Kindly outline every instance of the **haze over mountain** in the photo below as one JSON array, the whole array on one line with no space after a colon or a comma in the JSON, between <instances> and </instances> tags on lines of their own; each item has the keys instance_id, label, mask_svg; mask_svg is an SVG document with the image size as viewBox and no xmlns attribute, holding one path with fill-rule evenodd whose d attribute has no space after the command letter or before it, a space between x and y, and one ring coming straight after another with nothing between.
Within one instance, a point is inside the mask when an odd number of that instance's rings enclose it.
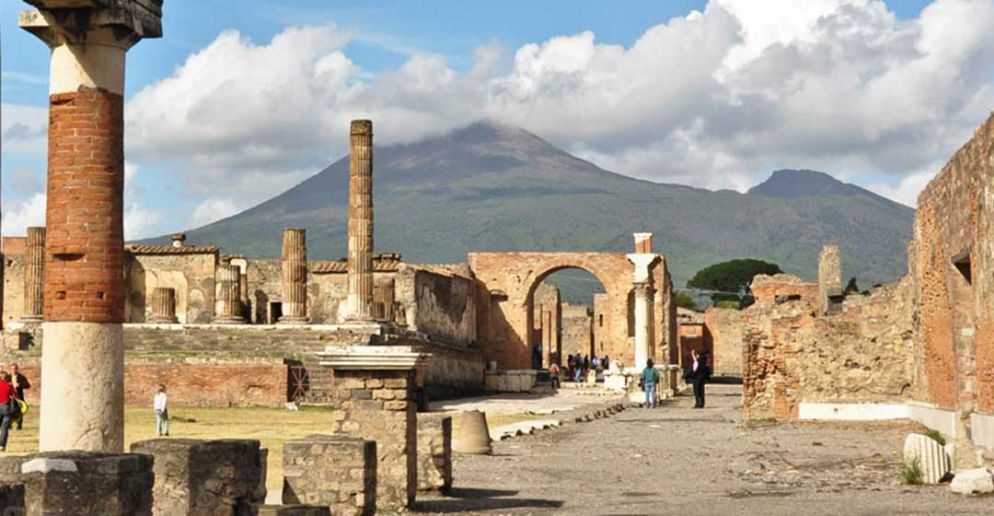
<instances>
[{"instance_id":1,"label":"haze over mountain","mask_svg":"<svg viewBox=\"0 0 994 516\"><path fill-rule=\"evenodd\" d=\"M633 231L653 231L655 249L666 254L679 288L700 268L726 259L749 257L773 261L790 273L814 280L819 249L825 243L841 244L845 279L855 275L862 287L895 280L906 272L906 246L911 237L913 209L815 171L780 170L745 194L728 190L716 191L645 181L610 172L569 154L525 130L482 121L446 135L410 144L375 147L374 160L375 243L377 251L401 252L407 262L436 263L463 262L468 251L630 251ZM343 158L300 184L266 202L224 220L187 231L189 242L223 245L223 252L261 258L279 257L283 227L307 227L310 259L338 259L346 255L348 157ZM165 236L149 241L167 242Z\"/></svg>"}]
</instances>

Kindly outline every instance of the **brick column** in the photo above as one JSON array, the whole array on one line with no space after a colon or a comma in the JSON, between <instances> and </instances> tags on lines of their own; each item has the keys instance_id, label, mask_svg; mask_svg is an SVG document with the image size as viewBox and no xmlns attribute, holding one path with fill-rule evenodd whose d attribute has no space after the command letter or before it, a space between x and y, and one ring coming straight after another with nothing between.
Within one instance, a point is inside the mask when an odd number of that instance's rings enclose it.
<instances>
[{"instance_id":1,"label":"brick column","mask_svg":"<svg viewBox=\"0 0 994 516\"><path fill-rule=\"evenodd\" d=\"M373 167L372 122L368 120L355 120L351 122L350 141L349 206L348 239L348 290L345 319L355 321L368 321L372 319L373 287L372 257L373 253L373 188L372 179Z\"/></svg>"},{"instance_id":2,"label":"brick column","mask_svg":"<svg viewBox=\"0 0 994 516\"><path fill-rule=\"evenodd\" d=\"M43 40L51 49L46 242L42 368L42 390L39 445L41 451L69 449L114 452L123 452L123 342L122 325L125 300L123 270L123 193L124 189L123 112L125 53L143 37L161 37L161 0L123 0L111 2L67 2L63 0L30 0L37 9L21 12L20 26Z\"/></svg>"},{"instance_id":3,"label":"brick column","mask_svg":"<svg viewBox=\"0 0 994 516\"><path fill-rule=\"evenodd\" d=\"M172 288L166 288L158 287L153 290L152 301L152 312L148 322L159 324L175 324L179 322L176 313L175 290Z\"/></svg>"},{"instance_id":4,"label":"brick column","mask_svg":"<svg viewBox=\"0 0 994 516\"><path fill-rule=\"evenodd\" d=\"M45 260L45 235L46 231L44 227L28 227L27 232L25 254L24 285L24 308L22 318L22 322L41 322L43 317L44 264Z\"/></svg>"},{"instance_id":5,"label":"brick column","mask_svg":"<svg viewBox=\"0 0 994 516\"><path fill-rule=\"evenodd\" d=\"M283 230L282 264L282 303L283 315L279 322L291 324L303 324L309 321L307 314L307 291L308 271L306 245L306 230L302 228L288 228Z\"/></svg>"},{"instance_id":6,"label":"brick column","mask_svg":"<svg viewBox=\"0 0 994 516\"><path fill-rule=\"evenodd\" d=\"M413 506L417 488L417 423L414 393L417 371L427 359L429 355L391 350L391 346L353 346L339 349L330 348L318 354L320 365L333 368L333 433L376 441L378 459L377 474L376 504L378 509L387 513Z\"/></svg>"},{"instance_id":7,"label":"brick column","mask_svg":"<svg viewBox=\"0 0 994 516\"><path fill-rule=\"evenodd\" d=\"M214 323L219 324L240 324L246 322L241 314L241 270L239 266L228 263L223 263L218 266L218 275L216 291L216 311Z\"/></svg>"}]
</instances>

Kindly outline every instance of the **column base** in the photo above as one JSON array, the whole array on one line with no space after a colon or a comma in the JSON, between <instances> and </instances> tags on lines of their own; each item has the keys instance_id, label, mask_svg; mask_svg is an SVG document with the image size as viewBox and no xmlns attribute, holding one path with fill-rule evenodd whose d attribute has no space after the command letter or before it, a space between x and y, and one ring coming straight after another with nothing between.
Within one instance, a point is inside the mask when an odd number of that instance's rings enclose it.
<instances>
[{"instance_id":1,"label":"column base","mask_svg":"<svg viewBox=\"0 0 994 516\"><path fill-rule=\"evenodd\" d=\"M310 318L305 316L306 317L292 316L282 316L277 322L277 324L296 324L294 325L309 324L310 322Z\"/></svg>"},{"instance_id":2,"label":"column base","mask_svg":"<svg viewBox=\"0 0 994 516\"><path fill-rule=\"evenodd\" d=\"M151 324L179 324L178 318L174 317L160 317L154 316L149 318L147 322Z\"/></svg>"},{"instance_id":3,"label":"column base","mask_svg":"<svg viewBox=\"0 0 994 516\"><path fill-rule=\"evenodd\" d=\"M232 325L243 324L247 323L244 317L238 316L227 316L213 319L211 322L213 324Z\"/></svg>"}]
</instances>

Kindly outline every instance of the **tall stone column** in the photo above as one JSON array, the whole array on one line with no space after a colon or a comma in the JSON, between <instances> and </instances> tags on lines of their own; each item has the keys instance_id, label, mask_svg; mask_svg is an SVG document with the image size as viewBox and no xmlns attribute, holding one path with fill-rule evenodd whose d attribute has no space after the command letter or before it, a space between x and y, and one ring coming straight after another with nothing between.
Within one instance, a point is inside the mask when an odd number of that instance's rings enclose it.
<instances>
[{"instance_id":1,"label":"tall stone column","mask_svg":"<svg viewBox=\"0 0 994 516\"><path fill-rule=\"evenodd\" d=\"M832 307L831 297L842 296L843 290L840 249L838 245L824 245L819 255L818 276L819 297L821 305L821 313L828 313Z\"/></svg>"},{"instance_id":2,"label":"tall stone column","mask_svg":"<svg viewBox=\"0 0 994 516\"><path fill-rule=\"evenodd\" d=\"M308 322L307 309L307 291L308 271L306 245L306 230L302 228L288 228L283 230L282 263L282 305L283 315L279 322L291 324L303 324Z\"/></svg>"},{"instance_id":3,"label":"tall stone column","mask_svg":"<svg viewBox=\"0 0 994 516\"><path fill-rule=\"evenodd\" d=\"M240 287L241 268L229 263L223 263L218 266L216 294L216 314L213 322L217 324L241 324L245 322L242 316Z\"/></svg>"},{"instance_id":4,"label":"tall stone column","mask_svg":"<svg viewBox=\"0 0 994 516\"><path fill-rule=\"evenodd\" d=\"M22 321L26 323L33 323L42 322L43 314L44 271L45 255L45 239L46 231L45 227L28 227L27 232L25 252L24 287L24 306Z\"/></svg>"},{"instance_id":5,"label":"tall stone column","mask_svg":"<svg viewBox=\"0 0 994 516\"><path fill-rule=\"evenodd\" d=\"M21 12L20 26L43 40L51 49L45 268L42 380L39 450L44 451L71 449L110 452L123 452L124 365L122 324L124 315L123 193L124 189L123 102L126 51L144 37L161 37L161 0L131 0L76 2L64 0L29 0L37 9Z\"/></svg>"},{"instance_id":6,"label":"tall stone column","mask_svg":"<svg viewBox=\"0 0 994 516\"><path fill-rule=\"evenodd\" d=\"M646 366L647 360L653 356L653 319L652 315L655 291L652 281L652 267L660 260L660 256L651 252L651 233L635 233L635 246L636 252L627 255L628 260L634 265L633 275L635 340L635 357L634 366L637 371Z\"/></svg>"},{"instance_id":7,"label":"tall stone column","mask_svg":"<svg viewBox=\"0 0 994 516\"><path fill-rule=\"evenodd\" d=\"M179 322L176 313L175 289L171 288L158 287L153 290L152 301L152 311L148 322L158 324L175 324Z\"/></svg>"},{"instance_id":8,"label":"tall stone column","mask_svg":"<svg viewBox=\"0 0 994 516\"><path fill-rule=\"evenodd\" d=\"M373 186L372 181L373 165L372 122L368 120L355 120L351 122L350 137L349 211L348 234L348 291L346 303L346 320L357 321L368 321L372 320L373 286L372 257L373 253Z\"/></svg>"},{"instance_id":9,"label":"tall stone column","mask_svg":"<svg viewBox=\"0 0 994 516\"><path fill-rule=\"evenodd\" d=\"M654 290L652 284L647 282L634 283L634 307L635 366L637 370L645 367L649 358L653 356L652 343L652 311Z\"/></svg>"}]
</instances>

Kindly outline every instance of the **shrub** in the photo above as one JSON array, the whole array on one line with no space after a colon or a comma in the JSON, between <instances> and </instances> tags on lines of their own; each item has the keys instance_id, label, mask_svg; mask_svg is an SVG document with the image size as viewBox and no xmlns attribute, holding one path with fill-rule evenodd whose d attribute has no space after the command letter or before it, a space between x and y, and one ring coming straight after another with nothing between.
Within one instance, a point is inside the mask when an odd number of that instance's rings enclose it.
<instances>
[{"instance_id":1,"label":"shrub","mask_svg":"<svg viewBox=\"0 0 994 516\"><path fill-rule=\"evenodd\" d=\"M946 442L944 438L941 433L936 430L929 430L925 435L935 441L941 446L945 446Z\"/></svg>"},{"instance_id":2,"label":"shrub","mask_svg":"<svg viewBox=\"0 0 994 516\"><path fill-rule=\"evenodd\" d=\"M920 465L919 459L917 457L912 460L906 462L902 474L904 483L908 485L923 485L923 474Z\"/></svg>"}]
</instances>

